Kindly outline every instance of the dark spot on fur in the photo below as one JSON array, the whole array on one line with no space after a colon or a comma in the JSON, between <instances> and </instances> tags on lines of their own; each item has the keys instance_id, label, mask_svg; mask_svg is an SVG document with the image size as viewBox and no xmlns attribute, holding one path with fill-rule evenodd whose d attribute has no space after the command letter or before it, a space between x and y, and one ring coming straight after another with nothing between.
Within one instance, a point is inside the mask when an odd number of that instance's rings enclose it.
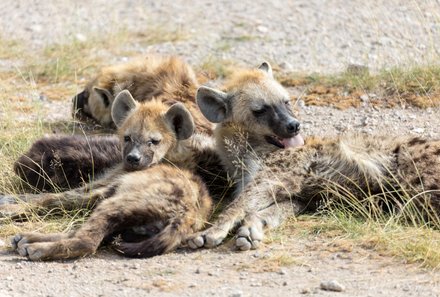
<instances>
[{"instance_id":1,"label":"dark spot on fur","mask_svg":"<svg viewBox=\"0 0 440 297\"><path fill-rule=\"evenodd\" d=\"M416 137L414 138L408 142L408 145L411 146L422 144L424 144L428 141L425 139L423 139L419 137Z\"/></svg>"},{"instance_id":2,"label":"dark spot on fur","mask_svg":"<svg viewBox=\"0 0 440 297\"><path fill-rule=\"evenodd\" d=\"M416 185L421 184L422 181L420 177L416 177L412 179L411 182L412 185Z\"/></svg>"},{"instance_id":3,"label":"dark spot on fur","mask_svg":"<svg viewBox=\"0 0 440 297\"><path fill-rule=\"evenodd\" d=\"M428 190L432 190L430 191L435 190L440 190L440 185L438 184L432 184L428 186L427 189Z\"/></svg>"},{"instance_id":4,"label":"dark spot on fur","mask_svg":"<svg viewBox=\"0 0 440 297\"><path fill-rule=\"evenodd\" d=\"M117 186L115 185L111 185L113 186L108 187L104 193L103 194L103 198L108 198L114 196L115 192L116 194Z\"/></svg>"},{"instance_id":5,"label":"dark spot on fur","mask_svg":"<svg viewBox=\"0 0 440 297\"><path fill-rule=\"evenodd\" d=\"M434 154L439 155L440 155L440 149L437 149L434 153Z\"/></svg>"},{"instance_id":6,"label":"dark spot on fur","mask_svg":"<svg viewBox=\"0 0 440 297\"><path fill-rule=\"evenodd\" d=\"M398 146L393 150L393 154L399 154L401 147L400 145Z\"/></svg>"},{"instance_id":7,"label":"dark spot on fur","mask_svg":"<svg viewBox=\"0 0 440 297\"><path fill-rule=\"evenodd\" d=\"M173 185L173 190L171 194L175 199L179 199L179 200L183 198L184 194L182 189L178 186L177 185Z\"/></svg>"}]
</instances>

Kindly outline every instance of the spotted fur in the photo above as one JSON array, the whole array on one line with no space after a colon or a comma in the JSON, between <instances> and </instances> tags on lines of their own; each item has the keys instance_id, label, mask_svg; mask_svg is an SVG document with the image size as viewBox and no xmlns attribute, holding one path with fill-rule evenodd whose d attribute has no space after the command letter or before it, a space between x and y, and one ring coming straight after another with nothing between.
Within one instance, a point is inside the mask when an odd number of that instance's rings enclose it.
<instances>
[{"instance_id":1,"label":"spotted fur","mask_svg":"<svg viewBox=\"0 0 440 297\"><path fill-rule=\"evenodd\" d=\"M417 138L405 138L375 137L363 135L351 135L330 139L308 139L303 147L283 149L267 141L267 134L276 133L269 125L270 120L258 121L252 118L252 109L262 104L273 105L276 100L281 103L285 95L268 71L258 70L242 72L228 84L224 91L202 89L197 99L202 111L210 119L219 122L215 132L217 145L227 169L238 185L235 199L220 215L210 228L191 237L188 243L192 248L213 247L221 243L232 230L238 227L235 243L238 249L245 250L258 247L264 235L264 228L272 228L280 224L286 216L298 214L306 210L314 211L327 200L342 197L348 193L360 199L367 196L379 197L378 204L385 204L387 210L399 211L408 206L408 201L400 201L403 194L411 198L411 204L418 208L420 212L428 217L434 218L440 214L440 141ZM213 110L219 115L219 110L224 113L217 119L212 117ZM265 114L273 118L276 114Z\"/></svg>"}]
</instances>

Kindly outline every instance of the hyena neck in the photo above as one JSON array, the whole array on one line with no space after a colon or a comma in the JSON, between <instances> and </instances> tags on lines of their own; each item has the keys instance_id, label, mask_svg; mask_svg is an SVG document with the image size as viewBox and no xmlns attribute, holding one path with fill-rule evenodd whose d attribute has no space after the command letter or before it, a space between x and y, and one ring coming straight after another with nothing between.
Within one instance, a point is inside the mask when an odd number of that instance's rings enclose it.
<instances>
[{"instance_id":1,"label":"hyena neck","mask_svg":"<svg viewBox=\"0 0 440 297\"><path fill-rule=\"evenodd\" d=\"M262 137L238 124L229 122L220 124L216 129L214 133L218 152L221 158L222 162L229 174L239 186L244 185L251 179L261 166L261 164L267 154L280 149L268 143Z\"/></svg>"},{"instance_id":2,"label":"hyena neck","mask_svg":"<svg viewBox=\"0 0 440 297\"><path fill-rule=\"evenodd\" d=\"M198 158L200 154L207 151L211 151L215 154L215 143L213 138L201 133L196 133L189 138L189 139L178 141L174 147L169 151L165 158L166 162L178 167L187 169L193 172L197 171L198 162Z\"/></svg>"}]
</instances>

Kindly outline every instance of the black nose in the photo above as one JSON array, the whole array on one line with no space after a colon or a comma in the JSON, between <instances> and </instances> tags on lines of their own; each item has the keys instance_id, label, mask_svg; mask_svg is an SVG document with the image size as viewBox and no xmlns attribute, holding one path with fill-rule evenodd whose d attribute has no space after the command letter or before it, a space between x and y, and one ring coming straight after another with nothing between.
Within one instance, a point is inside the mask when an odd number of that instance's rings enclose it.
<instances>
[{"instance_id":1,"label":"black nose","mask_svg":"<svg viewBox=\"0 0 440 297\"><path fill-rule=\"evenodd\" d=\"M290 121L292 122L288 123L286 127L288 132L291 133L295 133L299 132L300 128L300 123L297 121Z\"/></svg>"},{"instance_id":2,"label":"black nose","mask_svg":"<svg viewBox=\"0 0 440 297\"><path fill-rule=\"evenodd\" d=\"M138 154L131 153L127 155L126 160L126 161L132 165L138 165L140 162L141 158L142 157Z\"/></svg>"}]
</instances>

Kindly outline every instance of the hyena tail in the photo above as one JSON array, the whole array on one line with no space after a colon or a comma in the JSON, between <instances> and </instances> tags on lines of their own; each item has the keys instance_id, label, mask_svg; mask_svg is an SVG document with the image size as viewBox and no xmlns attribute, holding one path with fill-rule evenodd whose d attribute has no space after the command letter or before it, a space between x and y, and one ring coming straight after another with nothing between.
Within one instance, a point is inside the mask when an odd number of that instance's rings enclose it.
<instances>
[{"instance_id":1,"label":"hyena tail","mask_svg":"<svg viewBox=\"0 0 440 297\"><path fill-rule=\"evenodd\" d=\"M115 245L116 251L127 257L136 258L145 258L167 253L176 249L181 244L191 231L190 224L185 223L181 218L174 218L158 233L144 240L137 242L120 242Z\"/></svg>"}]
</instances>

